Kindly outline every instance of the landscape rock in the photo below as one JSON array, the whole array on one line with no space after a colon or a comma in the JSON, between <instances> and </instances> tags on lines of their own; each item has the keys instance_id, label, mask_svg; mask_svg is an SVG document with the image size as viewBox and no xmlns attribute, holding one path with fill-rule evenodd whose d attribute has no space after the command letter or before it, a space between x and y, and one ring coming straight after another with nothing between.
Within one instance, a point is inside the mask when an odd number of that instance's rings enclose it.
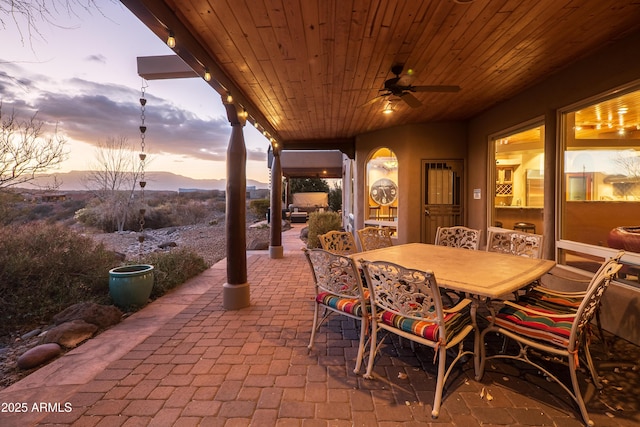
<instances>
[{"instance_id":1,"label":"landscape rock","mask_svg":"<svg viewBox=\"0 0 640 427\"><path fill-rule=\"evenodd\" d=\"M48 343L39 345L30 349L17 358L17 366L21 369L31 369L47 362L56 357L61 353L62 349L57 343Z\"/></svg>"},{"instance_id":2,"label":"landscape rock","mask_svg":"<svg viewBox=\"0 0 640 427\"><path fill-rule=\"evenodd\" d=\"M92 337L98 329L98 326L78 319L60 324L46 332L42 340L43 343L56 343L68 348L73 348L82 342Z\"/></svg>"},{"instance_id":3,"label":"landscape rock","mask_svg":"<svg viewBox=\"0 0 640 427\"><path fill-rule=\"evenodd\" d=\"M53 317L53 324L58 325L75 320L82 320L90 324L96 325L100 328L105 328L116 324L120 322L123 314L118 308L112 305L102 305L91 302L82 302L73 305L64 310Z\"/></svg>"},{"instance_id":4,"label":"landscape rock","mask_svg":"<svg viewBox=\"0 0 640 427\"><path fill-rule=\"evenodd\" d=\"M177 243L173 241L166 241L168 242L163 242L158 245L159 248L164 249L177 246Z\"/></svg>"},{"instance_id":5,"label":"landscape rock","mask_svg":"<svg viewBox=\"0 0 640 427\"><path fill-rule=\"evenodd\" d=\"M269 247L269 241L263 239L255 238L251 240L250 240L248 244L247 245L247 249L250 250L267 250Z\"/></svg>"},{"instance_id":6,"label":"landscape rock","mask_svg":"<svg viewBox=\"0 0 640 427\"><path fill-rule=\"evenodd\" d=\"M20 338L22 340L27 340L40 334L43 331L39 328L37 328L27 333L22 335Z\"/></svg>"}]
</instances>

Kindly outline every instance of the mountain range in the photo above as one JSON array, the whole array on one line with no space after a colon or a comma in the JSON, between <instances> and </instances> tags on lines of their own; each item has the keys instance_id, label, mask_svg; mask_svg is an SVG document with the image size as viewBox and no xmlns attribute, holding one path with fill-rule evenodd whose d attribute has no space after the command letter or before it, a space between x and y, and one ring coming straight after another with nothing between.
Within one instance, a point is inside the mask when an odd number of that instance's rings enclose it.
<instances>
[{"instance_id":1,"label":"mountain range","mask_svg":"<svg viewBox=\"0 0 640 427\"><path fill-rule=\"evenodd\" d=\"M147 183L145 189L151 191L178 191L178 189L225 190L226 186L226 179L196 179L179 175L169 172L146 172L145 176ZM36 176L32 184L39 187L44 187L51 186L55 181L60 185L58 189L62 191L78 191L87 190L84 180L89 171L71 171L69 172L48 174ZM249 187L253 186L257 189L269 189L269 184L250 179L247 179L246 185Z\"/></svg>"}]
</instances>

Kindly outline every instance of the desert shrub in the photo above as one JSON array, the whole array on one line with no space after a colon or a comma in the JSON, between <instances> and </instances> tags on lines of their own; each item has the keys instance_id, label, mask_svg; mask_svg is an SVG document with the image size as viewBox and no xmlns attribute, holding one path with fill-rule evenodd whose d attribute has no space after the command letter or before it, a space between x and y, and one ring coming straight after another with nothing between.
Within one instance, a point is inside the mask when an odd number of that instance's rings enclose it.
<instances>
[{"instance_id":1,"label":"desert shrub","mask_svg":"<svg viewBox=\"0 0 640 427\"><path fill-rule=\"evenodd\" d=\"M136 231L140 229L140 209L145 208L144 223L145 228L150 228L154 229L174 226L177 225L174 220L173 207L169 203L159 204L152 207L146 204L142 205L138 203L134 203L128 207L124 224L123 230L132 230ZM111 202L103 202L97 199L92 199L85 207L77 211L74 217L76 221L88 226L97 228L105 232L113 232L118 230L117 221Z\"/></svg>"},{"instance_id":2,"label":"desert shrub","mask_svg":"<svg viewBox=\"0 0 640 427\"><path fill-rule=\"evenodd\" d=\"M214 212L218 212L225 213L226 211L226 201L212 201L210 204L211 208Z\"/></svg>"},{"instance_id":3,"label":"desert shrub","mask_svg":"<svg viewBox=\"0 0 640 427\"><path fill-rule=\"evenodd\" d=\"M329 192L328 197L328 201L329 207L332 211L337 212L342 210L342 188L336 184Z\"/></svg>"},{"instance_id":4,"label":"desert shrub","mask_svg":"<svg viewBox=\"0 0 640 427\"><path fill-rule=\"evenodd\" d=\"M52 316L68 306L82 301L91 300L105 303L108 299L108 270L118 265L117 255L103 246L62 226L39 223L31 223L26 225L0 228L0 303L2 307L2 322L0 322L0 337L19 327L30 327L49 320Z\"/></svg>"},{"instance_id":5,"label":"desert shrub","mask_svg":"<svg viewBox=\"0 0 640 427\"><path fill-rule=\"evenodd\" d=\"M270 199L256 199L250 201L249 207L252 213L253 213L259 218L265 218L268 210L270 206Z\"/></svg>"},{"instance_id":6,"label":"desert shrub","mask_svg":"<svg viewBox=\"0 0 640 427\"><path fill-rule=\"evenodd\" d=\"M94 198L87 203L85 207L76 211L74 216L75 220L85 225L99 229L105 232L113 232L118 230L118 216L122 215L124 211L120 209L114 209L115 202L111 200L102 201L96 198ZM126 230L135 230L139 228L138 221L138 216L139 208L132 205L126 208L126 218L123 229Z\"/></svg>"},{"instance_id":7,"label":"desert shrub","mask_svg":"<svg viewBox=\"0 0 640 427\"><path fill-rule=\"evenodd\" d=\"M63 221L68 220L73 217L75 212L85 207L86 202L82 200L67 200L62 203L60 208L55 211L53 219L55 221Z\"/></svg>"},{"instance_id":8,"label":"desert shrub","mask_svg":"<svg viewBox=\"0 0 640 427\"><path fill-rule=\"evenodd\" d=\"M199 200L203 201L213 199L220 199L224 200L225 196L223 191L217 190L203 190L199 191L187 192L179 193L178 196L183 199Z\"/></svg>"},{"instance_id":9,"label":"desert shrub","mask_svg":"<svg viewBox=\"0 0 640 427\"><path fill-rule=\"evenodd\" d=\"M8 190L3 190L5 191L0 191L0 225L6 225L10 223L19 216L19 210L16 206L21 200L20 196Z\"/></svg>"},{"instance_id":10,"label":"desert shrub","mask_svg":"<svg viewBox=\"0 0 640 427\"><path fill-rule=\"evenodd\" d=\"M43 219L51 215L55 208L50 204L40 204L33 207L29 212L27 216L27 220L32 221Z\"/></svg>"},{"instance_id":11,"label":"desert shrub","mask_svg":"<svg viewBox=\"0 0 640 427\"><path fill-rule=\"evenodd\" d=\"M152 253L143 257L142 262L146 264L150 264L154 266L154 285L152 291L151 298L154 299L160 297L168 291L203 272L209 267L202 257L188 249L182 248L173 250L169 252L160 252Z\"/></svg>"},{"instance_id":12,"label":"desert shrub","mask_svg":"<svg viewBox=\"0 0 640 427\"><path fill-rule=\"evenodd\" d=\"M199 223L204 221L210 213L207 207L203 202L196 200L186 200L175 206L173 222L177 225L190 225Z\"/></svg>"},{"instance_id":13,"label":"desert shrub","mask_svg":"<svg viewBox=\"0 0 640 427\"><path fill-rule=\"evenodd\" d=\"M316 248L320 247L318 236L332 230L341 230L342 226L340 213L332 212L313 212L309 214L308 227L308 235L307 248Z\"/></svg>"}]
</instances>

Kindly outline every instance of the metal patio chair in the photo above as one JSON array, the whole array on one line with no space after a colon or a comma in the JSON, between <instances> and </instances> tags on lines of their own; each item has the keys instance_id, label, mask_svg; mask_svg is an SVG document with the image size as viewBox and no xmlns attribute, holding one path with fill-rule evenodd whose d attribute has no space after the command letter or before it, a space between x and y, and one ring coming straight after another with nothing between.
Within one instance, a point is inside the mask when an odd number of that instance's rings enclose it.
<instances>
[{"instance_id":1,"label":"metal patio chair","mask_svg":"<svg viewBox=\"0 0 640 427\"><path fill-rule=\"evenodd\" d=\"M362 251L366 251L376 249L392 246L393 245L389 229L385 227L366 227L357 231Z\"/></svg>"},{"instance_id":2,"label":"metal patio chair","mask_svg":"<svg viewBox=\"0 0 640 427\"><path fill-rule=\"evenodd\" d=\"M557 271L552 271L543 277L541 282L534 286L523 295L519 297L520 301L526 304L535 304L543 308L550 308L554 310L569 313L575 313L579 307L589 287L592 283L592 280L563 276ZM600 314L600 309L598 308L595 313L596 327L606 355L609 354L608 346L601 323ZM610 259L604 261L596 272L592 278L596 276L607 267L611 261L619 262L625 251L620 251ZM556 289L543 285L547 278L554 281L558 281L562 283L564 289L570 288L574 289L583 288L580 290L572 291ZM600 390L602 386L596 374L594 379L594 383ZM588 341L586 351L589 352Z\"/></svg>"},{"instance_id":3,"label":"metal patio chair","mask_svg":"<svg viewBox=\"0 0 640 427\"><path fill-rule=\"evenodd\" d=\"M369 298L363 286L360 273L351 258L321 249L310 249L304 248L304 252L311 268L315 291L313 325L308 350L312 349L314 344L316 332L328 317L334 313L342 315L360 322L360 332L357 357L354 372L359 372L364 354L365 340L368 328Z\"/></svg>"},{"instance_id":4,"label":"metal patio chair","mask_svg":"<svg viewBox=\"0 0 640 427\"><path fill-rule=\"evenodd\" d=\"M481 230L473 229L462 226L453 226L451 227L438 227L436 231L435 241L435 245L454 247L468 249L477 250L479 246L481 235Z\"/></svg>"},{"instance_id":5,"label":"metal patio chair","mask_svg":"<svg viewBox=\"0 0 640 427\"><path fill-rule=\"evenodd\" d=\"M597 377L586 342L588 338L590 323L600 305L601 298L613 277L623 266L613 259L606 262L602 269L593 277L576 311L569 313L548 307L542 308L537 303L522 301L518 303L511 301L502 301L503 306L495 315L487 316L490 323L481 333L481 353L480 370L477 380L481 379L487 360L502 358L522 361L534 367L561 386L576 402L585 423L592 425L581 393L577 374L580 352L584 351L591 376L597 381ZM571 389L545 366L542 361L530 359L530 350L552 355L552 359L562 359L566 360L571 380ZM489 356L486 355L485 337L489 333L498 333L516 342L519 348L517 354L510 354L506 352L498 352Z\"/></svg>"},{"instance_id":6,"label":"metal patio chair","mask_svg":"<svg viewBox=\"0 0 640 427\"><path fill-rule=\"evenodd\" d=\"M486 251L493 252L504 253L538 259L542 257L543 239L542 235L510 230L490 230L488 231Z\"/></svg>"},{"instance_id":7,"label":"metal patio chair","mask_svg":"<svg viewBox=\"0 0 640 427\"><path fill-rule=\"evenodd\" d=\"M378 342L378 333L383 331L434 349L435 355L434 364L437 359L437 376L432 413L432 417L437 418L440 410L444 385L455 364L466 354L474 355L474 351L465 351L463 340L474 330L475 324L470 313L471 300L464 298L455 307L444 309L434 273L408 269L394 263L379 261L367 261L361 260L360 264L364 272L370 294L372 330L368 363L365 378L371 379L375 358L384 337ZM456 348L457 352L447 368L447 350Z\"/></svg>"},{"instance_id":8,"label":"metal patio chair","mask_svg":"<svg viewBox=\"0 0 640 427\"><path fill-rule=\"evenodd\" d=\"M353 254L358 252L357 244L353 235L351 232L333 230L318 236L323 249L336 254L346 255Z\"/></svg>"}]
</instances>

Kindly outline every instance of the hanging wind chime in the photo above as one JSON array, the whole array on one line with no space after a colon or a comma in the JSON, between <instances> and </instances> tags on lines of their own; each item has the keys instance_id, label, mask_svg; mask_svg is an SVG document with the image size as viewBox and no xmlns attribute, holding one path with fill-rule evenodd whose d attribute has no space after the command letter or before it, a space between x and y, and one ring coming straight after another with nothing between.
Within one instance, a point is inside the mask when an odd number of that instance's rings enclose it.
<instances>
[{"instance_id":1,"label":"hanging wind chime","mask_svg":"<svg viewBox=\"0 0 640 427\"><path fill-rule=\"evenodd\" d=\"M145 124L145 112L146 100L145 95L146 83L143 78L143 83L141 89L140 106L141 104L141 124L139 128L141 141L140 146L141 149L139 155L140 164L139 165L139 178L138 180L140 188L140 198L139 221L140 228L138 237L139 245L139 256L142 257L144 250L144 242L145 238L144 231L146 209L145 208L145 203L144 190L146 186L145 173L145 162L146 158L145 147L145 136L147 128Z\"/></svg>"}]
</instances>

